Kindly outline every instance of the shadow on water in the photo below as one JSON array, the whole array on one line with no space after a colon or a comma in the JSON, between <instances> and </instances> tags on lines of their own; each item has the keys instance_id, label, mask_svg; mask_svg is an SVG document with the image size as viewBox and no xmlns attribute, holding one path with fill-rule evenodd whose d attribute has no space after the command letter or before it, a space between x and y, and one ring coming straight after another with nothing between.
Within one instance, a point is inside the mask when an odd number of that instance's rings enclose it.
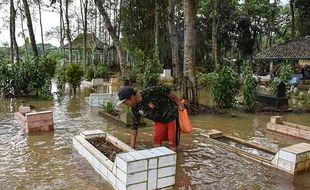
<instances>
[{"instance_id":1,"label":"shadow on water","mask_svg":"<svg viewBox=\"0 0 310 190\"><path fill-rule=\"evenodd\" d=\"M11 189L114 189L103 178L92 169L91 165L73 149L71 138L81 130L94 129L106 130L125 142L129 142L130 136L130 129L117 126L108 122L97 114L98 109L91 109L86 105L85 98L89 94L83 91L77 96L66 96L60 101L46 101L27 99L0 100L0 188ZM274 149L303 141L295 138L268 132L265 128L270 116L247 114L236 112L233 118L231 114L215 115L203 115L191 117L194 128L194 132L190 135L181 135L181 145L178 152L176 183L175 189L295 189L301 190L310 188L310 177L309 173L293 176L281 171L269 168L225 150L213 144L208 144L200 134L206 130L214 128L234 136ZM16 111L22 100L27 104L33 105L39 110L52 109L54 114L55 131L51 133L44 133L32 135L24 135L13 116L13 112ZM153 131L152 126L139 129L138 148L145 148L152 147ZM309 126L309 114L289 114L285 116L288 120Z\"/></svg>"}]
</instances>

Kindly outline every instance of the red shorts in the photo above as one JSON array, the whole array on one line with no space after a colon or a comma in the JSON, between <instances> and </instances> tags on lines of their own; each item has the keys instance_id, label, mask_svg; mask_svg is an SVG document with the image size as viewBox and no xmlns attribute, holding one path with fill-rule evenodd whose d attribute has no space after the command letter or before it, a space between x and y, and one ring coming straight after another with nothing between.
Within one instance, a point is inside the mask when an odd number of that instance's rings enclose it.
<instances>
[{"instance_id":1,"label":"red shorts","mask_svg":"<svg viewBox=\"0 0 310 190\"><path fill-rule=\"evenodd\" d=\"M155 122L154 129L154 145L161 145L162 141L166 141L169 140L169 147L175 147L178 145L179 135L180 134L177 129L175 120L168 123L165 123Z\"/></svg>"}]
</instances>

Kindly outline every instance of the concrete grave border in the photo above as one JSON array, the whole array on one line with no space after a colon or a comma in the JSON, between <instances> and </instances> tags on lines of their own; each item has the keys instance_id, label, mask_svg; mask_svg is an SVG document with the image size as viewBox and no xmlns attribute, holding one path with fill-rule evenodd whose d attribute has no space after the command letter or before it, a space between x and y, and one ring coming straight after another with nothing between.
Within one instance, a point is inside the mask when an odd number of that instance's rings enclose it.
<instances>
[{"instance_id":1,"label":"concrete grave border","mask_svg":"<svg viewBox=\"0 0 310 190\"><path fill-rule=\"evenodd\" d=\"M30 107L20 107L18 112L15 112L14 115L18 123L25 132L25 133L44 132L54 131L53 113L54 112L50 111L30 112Z\"/></svg>"},{"instance_id":2,"label":"concrete grave border","mask_svg":"<svg viewBox=\"0 0 310 190\"><path fill-rule=\"evenodd\" d=\"M268 130L277 132L288 135L296 137L305 139L310 140L310 127L305 126L293 123L291 123L283 121L283 117L281 116L271 116L271 118L270 122L267 123L267 128Z\"/></svg>"},{"instance_id":3,"label":"concrete grave border","mask_svg":"<svg viewBox=\"0 0 310 190\"><path fill-rule=\"evenodd\" d=\"M160 147L149 149L136 151L121 141L109 134L100 130L91 130L87 131L83 131L78 135L73 138L73 147L93 166L95 170L111 183L114 188L120 190L146 190L159 189L169 187L175 185L176 163L176 153L165 147ZM114 163L87 141L87 139L96 137L105 137L107 141L111 142L116 146L124 151L125 153L117 154Z\"/></svg>"},{"instance_id":4,"label":"concrete grave border","mask_svg":"<svg viewBox=\"0 0 310 190\"><path fill-rule=\"evenodd\" d=\"M222 132L214 129L210 129L212 130L208 130L206 134L202 134L202 136L207 137L205 140L227 150L235 153L242 156L260 163L267 166L277 168L287 172L293 174L310 170L310 144L306 143L301 143L282 148L279 150L277 152L255 144L247 142L239 138L223 134ZM227 137L227 138L242 144L270 153L275 155L271 160L262 158L244 151L240 149L235 148L217 140L215 140L220 137ZM274 122L280 122L275 120Z\"/></svg>"}]
</instances>

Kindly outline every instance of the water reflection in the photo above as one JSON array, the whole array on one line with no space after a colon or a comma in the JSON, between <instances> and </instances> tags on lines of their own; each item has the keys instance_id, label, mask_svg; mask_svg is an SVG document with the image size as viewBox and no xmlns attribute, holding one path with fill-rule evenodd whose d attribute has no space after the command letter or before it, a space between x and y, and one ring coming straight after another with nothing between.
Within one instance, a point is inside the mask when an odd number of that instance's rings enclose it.
<instances>
[{"instance_id":1,"label":"water reflection","mask_svg":"<svg viewBox=\"0 0 310 190\"><path fill-rule=\"evenodd\" d=\"M125 142L129 142L130 130L115 125L98 116L98 109L91 109L86 105L85 98L90 93L82 90L79 96L66 96L60 101L46 101L31 99L0 100L0 180L1 188L8 189L103 189L108 190L113 188L92 168L90 164L73 149L71 138L81 130L96 129L106 130ZM309 173L293 176L277 170L269 168L205 142L204 138L200 134L209 129L215 128L231 135L275 149L302 141L302 140L265 131L266 125L271 116L247 114L237 112L232 114L195 116L191 118L194 126L194 134L181 136L181 146L178 151L177 170L176 178L177 184L175 189L302 189L310 189ZM22 102L33 105L40 110L53 110L55 127L55 132L33 135L24 135L14 118L13 113ZM153 127L146 127L139 130L138 143L140 149L152 147ZM284 116L291 121L297 121L301 124L309 124L310 114L291 114Z\"/></svg>"}]
</instances>

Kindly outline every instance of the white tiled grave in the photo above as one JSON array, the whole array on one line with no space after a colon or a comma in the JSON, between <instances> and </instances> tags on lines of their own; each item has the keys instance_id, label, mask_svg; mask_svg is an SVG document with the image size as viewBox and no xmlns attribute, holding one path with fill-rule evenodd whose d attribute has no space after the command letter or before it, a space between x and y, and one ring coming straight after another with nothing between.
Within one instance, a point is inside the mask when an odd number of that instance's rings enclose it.
<instances>
[{"instance_id":1,"label":"white tiled grave","mask_svg":"<svg viewBox=\"0 0 310 190\"><path fill-rule=\"evenodd\" d=\"M91 130L87 131L83 131L78 135L73 138L73 145L78 152L90 162L90 163L96 170L100 174L108 181L112 184L115 189L124 190L148 190L166 188L175 184L176 164L176 153L173 151L165 147L160 147L136 151L121 141L109 134L100 130ZM107 141L111 142L117 147L125 151L125 153L117 154L114 163L110 160L86 140L95 137L105 137Z\"/></svg>"},{"instance_id":2,"label":"white tiled grave","mask_svg":"<svg viewBox=\"0 0 310 190\"><path fill-rule=\"evenodd\" d=\"M116 104L118 100L116 97L109 93L91 93L89 97L86 98L88 103L91 107L99 107L103 105L107 104L107 102L113 102L111 103Z\"/></svg>"},{"instance_id":3,"label":"white tiled grave","mask_svg":"<svg viewBox=\"0 0 310 190\"><path fill-rule=\"evenodd\" d=\"M310 144L306 143L301 143L286 147L280 149L271 162L272 164L276 166L280 169L293 174L304 171L310 170Z\"/></svg>"}]
</instances>

